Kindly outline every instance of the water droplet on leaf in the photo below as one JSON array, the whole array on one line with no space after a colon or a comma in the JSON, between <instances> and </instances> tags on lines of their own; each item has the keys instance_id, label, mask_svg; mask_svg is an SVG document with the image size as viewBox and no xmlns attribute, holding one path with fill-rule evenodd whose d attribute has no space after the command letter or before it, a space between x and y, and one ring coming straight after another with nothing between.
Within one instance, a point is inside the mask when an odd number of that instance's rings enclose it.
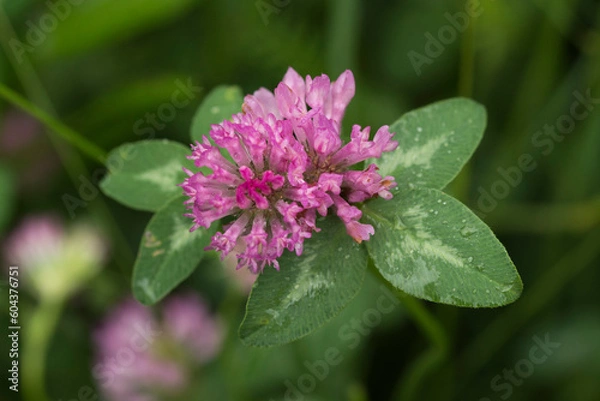
<instances>
[{"instance_id":1,"label":"water droplet on leaf","mask_svg":"<svg viewBox=\"0 0 600 401\"><path fill-rule=\"evenodd\" d=\"M473 228L468 226L464 226L460 231L461 236L467 238L471 236L477 232L476 229Z\"/></svg>"}]
</instances>

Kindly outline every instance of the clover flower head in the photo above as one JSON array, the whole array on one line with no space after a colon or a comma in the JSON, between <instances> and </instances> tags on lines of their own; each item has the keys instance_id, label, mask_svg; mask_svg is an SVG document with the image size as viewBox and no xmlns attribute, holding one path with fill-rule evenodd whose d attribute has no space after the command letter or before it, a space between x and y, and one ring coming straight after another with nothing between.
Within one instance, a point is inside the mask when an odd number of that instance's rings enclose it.
<instances>
[{"instance_id":1,"label":"clover flower head","mask_svg":"<svg viewBox=\"0 0 600 401\"><path fill-rule=\"evenodd\" d=\"M353 165L395 149L397 144L387 126L380 127L371 140L369 127L352 126L350 143L344 144L340 136L342 119L346 109L355 92L355 82L352 72L347 70L332 83L327 75L303 78L290 67L282 80L273 92L263 88L245 97L241 113L233 115L231 119L212 126L208 137L193 145L191 158L197 168L206 167L211 170L210 174L185 170L188 176L181 186L187 198L186 203L194 222L192 231L200 227L208 228L214 221L227 217L234 218L222 231L215 234L208 248L219 251L224 256L235 250L239 268L247 267L252 273L260 273L267 264L279 269L278 259L286 249L301 256L304 240L320 229L316 225L317 215L326 216L331 208L343 222L348 233L359 243L374 234L373 226L359 222L363 212L353 204L378 196L389 200L392 196L391 189L396 185L392 176L380 177L374 164L370 164L362 171L350 169Z\"/></svg>"}]
</instances>

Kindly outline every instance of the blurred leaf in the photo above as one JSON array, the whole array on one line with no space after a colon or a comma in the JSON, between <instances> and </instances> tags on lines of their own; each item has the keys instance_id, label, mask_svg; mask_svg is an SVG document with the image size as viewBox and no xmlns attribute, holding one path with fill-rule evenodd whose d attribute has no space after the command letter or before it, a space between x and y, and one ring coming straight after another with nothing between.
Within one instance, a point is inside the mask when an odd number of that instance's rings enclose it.
<instances>
[{"instance_id":1,"label":"blurred leaf","mask_svg":"<svg viewBox=\"0 0 600 401\"><path fill-rule=\"evenodd\" d=\"M330 5L331 9L329 13L330 20L328 26L325 55L328 69L331 73L340 74L347 69L355 69L355 65L357 60L358 46L361 31L358 27L362 16L360 1L356 0L333 0Z\"/></svg>"},{"instance_id":2,"label":"blurred leaf","mask_svg":"<svg viewBox=\"0 0 600 401\"><path fill-rule=\"evenodd\" d=\"M372 27L369 34L371 38L370 45L366 51L371 52L374 63L386 77L385 81L392 83L397 82L404 92L411 91L418 94L422 94L424 88L433 88L439 85L445 85L455 79L454 70L457 63L460 40L464 27L459 30L453 29L454 39L450 41L446 38L440 40L440 30L445 27L454 28L446 16L446 12L460 11L455 6L457 2L408 0L401 2L396 2L390 7L385 7L385 11L377 18L371 21Z\"/></svg>"},{"instance_id":3,"label":"blurred leaf","mask_svg":"<svg viewBox=\"0 0 600 401\"><path fill-rule=\"evenodd\" d=\"M101 46L123 41L174 19L190 8L196 2L192 0L129 0L125 1L117 0L96 0L84 2L80 5L73 5L67 1L63 3L64 7L56 7L54 13L60 20L55 29L48 35L48 39L42 44L40 49L43 57L48 58L58 57L88 51Z\"/></svg>"},{"instance_id":4,"label":"blurred leaf","mask_svg":"<svg viewBox=\"0 0 600 401\"><path fill-rule=\"evenodd\" d=\"M272 346L285 344L307 335L327 322L345 308L362 287L367 265L367 254L364 248L360 246L347 234L344 226L339 219L333 217L318 223L323 230L306 240L301 257L287 251L280 259L280 272L268 267L259 277L248 300L246 316L240 328L240 336L245 345L260 346Z\"/></svg>"},{"instance_id":5,"label":"blurred leaf","mask_svg":"<svg viewBox=\"0 0 600 401\"><path fill-rule=\"evenodd\" d=\"M241 112L241 108L243 101L243 94L240 88L236 86L218 86L207 95L198 109L193 119L191 129L191 135L192 141L202 141L202 137L209 134L211 125L220 123L222 121L231 119L232 115Z\"/></svg>"},{"instance_id":6,"label":"blurred leaf","mask_svg":"<svg viewBox=\"0 0 600 401\"><path fill-rule=\"evenodd\" d=\"M208 244L214 230L199 229L190 234L191 220L183 215L187 212L183 197L177 197L161 208L151 219L143 235L134 267L132 283L133 293L137 300L145 304L153 304L161 299L192 273L204 255L204 249Z\"/></svg>"},{"instance_id":7,"label":"blurred leaf","mask_svg":"<svg viewBox=\"0 0 600 401\"><path fill-rule=\"evenodd\" d=\"M386 153L379 159L375 159L370 162L376 163L382 176L389 175L394 176L399 188L406 190L416 185L438 188L443 188L457 175L473 153L480 141L486 125L486 112L484 107L473 101L463 98L455 98L432 104L405 114L390 127L390 132L395 132L394 140L398 141L399 145L395 151Z\"/></svg>"},{"instance_id":8,"label":"blurred leaf","mask_svg":"<svg viewBox=\"0 0 600 401\"><path fill-rule=\"evenodd\" d=\"M156 112L157 106L167 102L172 102L173 95L178 90L177 81L185 82L185 75L162 75L154 77L146 77L140 80L129 83L109 91L96 97L94 101L81 108L69 119L73 125L79 125L96 129L97 125L111 125L118 122L124 118L130 118L133 114L142 119L145 112ZM130 121L130 131L134 130L135 119ZM104 132L103 137L110 133Z\"/></svg>"},{"instance_id":9,"label":"blurred leaf","mask_svg":"<svg viewBox=\"0 0 600 401\"><path fill-rule=\"evenodd\" d=\"M427 188L418 188L396 196L390 201L379 199L367 203L363 209L365 217L375 227L375 234L366 244L373 261L383 276L399 289L411 295L431 301L460 306L477 307L491 307L505 305L516 300L522 291L522 284L519 276L505 249L489 228L464 205L439 190Z\"/></svg>"},{"instance_id":10,"label":"blurred leaf","mask_svg":"<svg viewBox=\"0 0 600 401\"><path fill-rule=\"evenodd\" d=\"M150 211L157 211L169 201L183 192L178 185L187 177L182 168L194 168L192 163L186 157L191 153L185 146L179 143L166 140L152 140L125 144L111 151L108 156L107 165L109 172L101 182L100 187L106 195L134 209Z\"/></svg>"},{"instance_id":11,"label":"blurred leaf","mask_svg":"<svg viewBox=\"0 0 600 401\"><path fill-rule=\"evenodd\" d=\"M13 176L8 168L0 164L0 233L3 231L10 218L16 199Z\"/></svg>"},{"instance_id":12,"label":"blurred leaf","mask_svg":"<svg viewBox=\"0 0 600 401\"><path fill-rule=\"evenodd\" d=\"M571 148L567 150L566 155L562 154L556 155L554 166L557 171L557 176L555 193L557 198L562 201L584 199L588 196L595 196L600 195L600 134L600 114L596 113L590 115L587 121L581 123L582 127L581 133L575 137L578 141L571 144Z\"/></svg>"},{"instance_id":13,"label":"blurred leaf","mask_svg":"<svg viewBox=\"0 0 600 401\"><path fill-rule=\"evenodd\" d=\"M510 90L510 95L514 97L514 89L506 85L505 76L514 76L515 72L511 67L522 68L522 61L517 55L521 51L529 53L531 49L531 43L519 39L530 34L530 29L538 23L532 19L537 15L536 10L530 3L517 0L501 1L488 0L482 5L485 11L475 20L477 38L474 42L476 49L477 59L486 61L477 63L477 93L482 95L487 94L492 96L495 104L501 104L498 100L500 95L496 89L497 84ZM512 63L518 63L517 67Z\"/></svg>"},{"instance_id":14,"label":"blurred leaf","mask_svg":"<svg viewBox=\"0 0 600 401\"><path fill-rule=\"evenodd\" d=\"M1 4L4 9L9 17L13 17L17 16L21 14L29 7L30 7L33 0L2 0Z\"/></svg>"}]
</instances>

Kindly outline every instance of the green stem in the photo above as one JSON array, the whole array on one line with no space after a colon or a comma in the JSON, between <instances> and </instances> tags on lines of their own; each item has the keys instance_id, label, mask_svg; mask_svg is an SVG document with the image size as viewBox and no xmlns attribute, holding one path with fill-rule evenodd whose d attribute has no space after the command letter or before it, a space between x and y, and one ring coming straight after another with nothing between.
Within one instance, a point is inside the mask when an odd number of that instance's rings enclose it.
<instances>
[{"instance_id":1,"label":"green stem","mask_svg":"<svg viewBox=\"0 0 600 401\"><path fill-rule=\"evenodd\" d=\"M238 335L240 318L240 307L243 303L244 296L239 293L230 282L227 286L225 296L219 306L218 316L222 317L228 328L227 333L224 338L223 342L222 351L218 360L218 364L219 376L231 384L227 386L226 399L243 399L244 390L238 379L243 373L243 368L239 363L239 350L238 345L240 340Z\"/></svg>"},{"instance_id":2,"label":"green stem","mask_svg":"<svg viewBox=\"0 0 600 401\"><path fill-rule=\"evenodd\" d=\"M460 54L459 76L457 92L459 96L471 98L473 95L473 87L475 64L475 29L477 18L471 18L466 30L462 36ZM468 203L469 193L472 175L472 163L470 160L463 168L459 174L453 181L449 187L450 192L458 199L464 203ZM465 0L464 7L469 8L471 0Z\"/></svg>"},{"instance_id":3,"label":"green stem","mask_svg":"<svg viewBox=\"0 0 600 401\"><path fill-rule=\"evenodd\" d=\"M349 385L347 391L347 397L348 401L370 401L366 390L363 384L357 382Z\"/></svg>"},{"instance_id":4,"label":"green stem","mask_svg":"<svg viewBox=\"0 0 600 401\"><path fill-rule=\"evenodd\" d=\"M405 401L417 399L419 392L425 379L434 372L443 363L447 356L449 347L448 342L448 338L443 327L435 316L418 300L406 294L396 290L398 297L401 301L405 309L410 315L414 322L428 339L431 344L430 348L422 354L417 359L407 371L396 387L394 400Z\"/></svg>"},{"instance_id":5,"label":"green stem","mask_svg":"<svg viewBox=\"0 0 600 401\"><path fill-rule=\"evenodd\" d=\"M514 156L525 153L529 140L526 133L538 128L532 125L532 111L535 111L534 117L541 114L538 110L544 110L549 104L555 84L559 79L560 64L555 61L564 59L564 43L560 40L560 36L550 21L544 20L537 30L534 37L530 38L530 55L528 60L523 63L521 78L518 83L518 90L511 100L510 111L504 119L503 134L500 141L496 146L496 150L490 158L488 166L493 166L482 180L486 182L493 182L497 173L495 167L514 163ZM548 8L557 8L561 2L548 2Z\"/></svg>"},{"instance_id":6,"label":"green stem","mask_svg":"<svg viewBox=\"0 0 600 401\"><path fill-rule=\"evenodd\" d=\"M331 3L329 30L327 43L326 60L326 64L331 74L338 74L347 69L354 69L355 65L360 31L359 27L361 14L360 9L360 2L357 0L332 0Z\"/></svg>"},{"instance_id":7,"label":"green stem","mask_svg":"<svg viewBox=\"0 0 600 401\"><path fill-rule=\"evenodd\" d=\"M54 132L69 143L79 149L83 153L102 164L106 163L106 153L96 145L88 140L80 134L60 122L4 85L0 82L0 96L17 107L21 109L37 119Z\"/></svg>"},{"instance_id":8,"label":"green stem","mask_svg":"<svg viewBox=\"0 0 600 401\"><path fill-rule=\"evenodd\" d=\"M49 400L46 390L45 383L45 375L46 361L49 343L55 330L63 307L63 303L59 301L51 301L47 302L42 302L33 312L24 330L23 363L22 378L23 382L23 397L24 401L44 401Z\"/></svg>"},{"instance_id":9,"label":"green stem","mask_svg":"<svg viewBox=\"0 0 600 401\"><path fill-rule=\"evenodd\" d=\"M586 268L593 266L593 261L600 253L600 227L592 232L573 250L565 255L527 290L519 301L519 305L508 309L484 329L479 336L472 341L459 360L465 380L464 384L468 385L468 380L487 363L496 352L517 332L520 327L528 322L550 302L554 300L569 282Z\"/></svg>"},{"instance_id":10,"label":"green stem","mask_svg":"<svg viewBox=\"0 0 600 401\"><path fill-rule=\"evenodd\" d=\"M17 39L16 34L8 17L0 4L0 44L4 49L14 71L31 102L36 103L34 107L48 116L57 115L52 102L29 59L26 54L22 55L20 60L17 60L9 44L9 39ZM134 258L125 238L101 196L97 201L90 205L90 209L99 221L104 222L108 225L111 235L114 239L115 249L115 259L122 271L129 273ZM79 153L73 151L62 141L57 137L61 132L55 134L51 128L47 130L48 137L72 182L75 188L81 186L80 178L84 176L91 177ZM106 158L103 151L92 144L91 149L96 148L94 159L100 161ZM31 105L29 101L25 101L24 105ZM56 121L55 117L50 117L51 121ZM78 133L76 136L82 137ZM65 126L59 123L60 126Z\"/></svg>"},{"instance_id":11,"label":"green stem","mask_svg":"<svg viewBox=\"0 0 600 401\"><path fill-rule=\"evenodd\" d=\"M475 55L474 38L475 40L475 28L476 18L471 18L468 26L462 37L460 55L460 71L458 85L458 96L472 97L473 88ZM469 8L470 4L473 0L465 0L465 8Z\"/></svg>"},{"instance_id":12,"label":"green stem","mask_svg":"<svg viewBox=\"0 0 600 401\"><path fill-rule=\"evenodd\" d=\"M586 232L600 224L600 196L586 201L557 204L540 204L508 203L500 206L486 218L487 222L497 231L525 232L546 234L551 233L561 233L565 232L578 233Z\"/></svg>"}]
</instances>

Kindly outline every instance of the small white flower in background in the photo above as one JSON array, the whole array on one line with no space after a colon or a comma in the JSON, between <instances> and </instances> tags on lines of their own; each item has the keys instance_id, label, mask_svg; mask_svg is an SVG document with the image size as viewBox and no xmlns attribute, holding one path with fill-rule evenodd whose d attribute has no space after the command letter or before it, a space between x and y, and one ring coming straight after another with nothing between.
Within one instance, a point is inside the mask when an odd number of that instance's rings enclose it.
<instances>
[{"instance_id":1,"label":"small white flower in background","mask_svg":"<svg viewBox=\"0 0 600 401\"><path fill-rule=\"evenodd\" d=\"M46 215L27 216L18 227L11 233L4 246L5 257L8 264L19 266L23 274L23 285L31 289L40 299L56 301L67 298L80 288L90 279L98 273L101 268L106 255L106 245L97 230L90 225L81 223L66 229L57 217Z\"/></svg>"}]
</instances>

